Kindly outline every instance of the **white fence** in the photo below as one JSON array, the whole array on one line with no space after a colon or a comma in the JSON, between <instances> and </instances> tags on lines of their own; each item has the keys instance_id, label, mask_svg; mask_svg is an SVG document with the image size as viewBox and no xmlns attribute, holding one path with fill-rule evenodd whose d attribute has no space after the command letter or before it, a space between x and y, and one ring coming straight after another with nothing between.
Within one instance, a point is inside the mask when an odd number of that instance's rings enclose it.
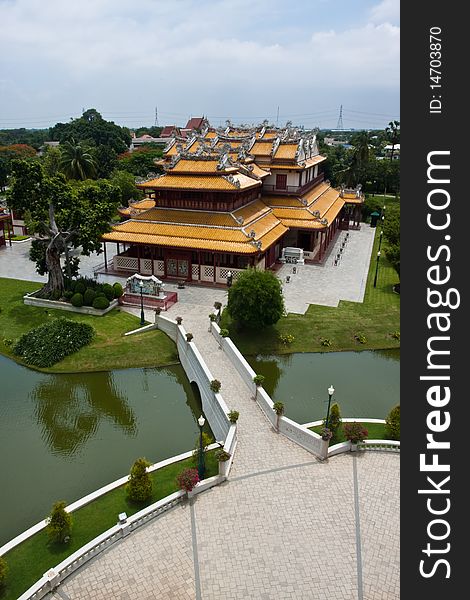
<instances>
[{"instance_id":1,"label":"white fence","mask_svg":"<svg viewBox=\"0 0 470 600\"><path fill-rule=\"evenodd\" d=\"M186 339L186 332L183 326L159 314L157 318L158 327L168 335L177 345L180 360L190 382L195 382L198 386L201 397L203 411L208 420L214 434L218 440L225 440L228 436L231 424L228 418L229 409L220 393L214 393L210 388L210 383L214 378L209 370L198 349L195 342L188 342Z\"/></svg>"},{"instance_id":2,"label":"white fence","mask_svg":"<svg viewBox=\"0 0 470 600\"><path fill-rule=\"evenodd\" d=\"M265 415L274 427L279 427L279 432L308 451L322 459L326 458L328 453L328 442L324 441L321 436L309 430L305 427L282 415L279 419L273 409L273 402L268 393L261 387L257 387L253 380L253 378L256 374L229 337L220 337L220 328L215 322L211 322L211 332L230 360L232 364L248 387Z\"/></svg>"}]
</instances>

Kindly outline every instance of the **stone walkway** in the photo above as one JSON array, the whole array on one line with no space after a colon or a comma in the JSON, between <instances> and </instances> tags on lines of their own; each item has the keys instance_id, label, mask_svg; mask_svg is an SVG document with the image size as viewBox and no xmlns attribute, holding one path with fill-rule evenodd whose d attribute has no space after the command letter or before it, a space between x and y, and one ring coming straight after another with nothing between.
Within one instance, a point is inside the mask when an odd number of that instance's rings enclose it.
<instances>
[{"instance_id":1,"label":"stone walkway","mask_svg":"<svg viewBox=\"0 0 470 600\"><path fill-rule=\"evenodd\" d=\"M347 454L322 462L274 431L208 330L212 301L204 305L188 302L171 307L168 316L182 315L185 328L194 334L194 340L214 377L222 382L221 391L229 407L239 411L238 443L229 481L170 511L119 543L64 582L53 597L74 600L117 598L122 600L160 598L218 600L254 599L269 600L326 599L391 600L399 598L399 455L389 453Z\"/></svg>"}]
</instances>

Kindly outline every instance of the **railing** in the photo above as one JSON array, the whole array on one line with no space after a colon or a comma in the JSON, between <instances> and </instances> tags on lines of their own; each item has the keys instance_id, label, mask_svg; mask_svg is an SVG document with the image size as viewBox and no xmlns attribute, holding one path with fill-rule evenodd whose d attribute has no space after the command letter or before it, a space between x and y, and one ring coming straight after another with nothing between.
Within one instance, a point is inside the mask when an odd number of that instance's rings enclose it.
<instances>
[{"instance_id":1,"label":"railing","mask_svg":"<svg viewBox=\"0 0 470 600\"><path fill-rule=\"evenodd\" d=\"M321 173L316 177L300 186L287 185L283 188L278 187L273 184L263 184L263 191L272 194L301 194L316 186L316 185L324 180L324 173Z\"/></svg>"},{"instance_id":2,"label":"railing","mask_svg":"<svg viewBox=\"0 0 470 600\"><path fill-rule=\"evenodd\" d=\"M155 503L112 527L75 552L55 567L51 569L39 580L17 599L19 600L37 600L41 599L79 568L104 550L150 520L163 513L182 501L186 492L180 491L172 494Z\"/></svg>"},{"instance_id":3,"label":"railing","mask_svg":"<svg viewBox=\"0 0 470 600\"><path fill-rule=\"evenodd\" d=\"M387 451L400 452L400 442L392 440L384 440L368 439L358 445L358 450L376 450Z\"/></svg>"}]
</instances>

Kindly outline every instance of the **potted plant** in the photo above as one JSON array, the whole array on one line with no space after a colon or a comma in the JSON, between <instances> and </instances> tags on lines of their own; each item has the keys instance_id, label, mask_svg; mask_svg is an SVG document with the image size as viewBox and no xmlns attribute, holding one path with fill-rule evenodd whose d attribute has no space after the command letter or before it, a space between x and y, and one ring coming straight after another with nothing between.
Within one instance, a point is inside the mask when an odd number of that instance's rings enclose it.
<instances>
[{"instance_id":1,"label":"potted plant","mask_svg":"<svg viewBox=\"0 0 470 600\"><path fill-rule=\"evenodd\" d=\"M180 325L182 324L183 318L181 316L177 316L176 319L177 324Z\"/></svg>"},{"instance_id":2,"label":"potted plant","mask_svg":"<svg viewBox=\"0 0 470 600\"><path fill-rule=\"evenodd\" d=\"M192 341L194 336L193 335L193 334L189 332L187 333L186 334L186 338L187 342L191 342Z\"/></svg>"},{"instance_id":3,"label":"potted plant","mask_svg":"<svg viewBox=\"0 0 470 600\"><path fill-rule=\"evenodd\" d=\"M215 302L214 304L214 308L218 311L220 311L222 307L222 303L220 302Z\"/></svg>"},{"instance_id":4,"label":"potted plant","mask_svg":"<svg viewBox=\"0 0 470 600\"><path fill-rule=\"evenodd\" d=\"M254 399L256 400L257 398L258 388L261 387L265 379L266 378L262 375L258 374L253 377L253 383L254 381L256 387Z\"/></svg>"},{"instance_id":5,"label":"potted plant","mask_svg":"<svg viewBox=\"0 0 470 600\"><path fill-rule=\"evenodd\" d=\"M357 450L357 444L363 441L368 437L368 431L361 425L363 424L353 421L355 422L347 423L343 424L343 431L346 439L351 442L351 451Z\"/></svg>"},{"instance_id":6,"label":"potted plant","mask_svg":"<svg viewBox=\"0 0 470 600\"><path fill-rule=\"evenodd\" d=\"M218 393L220 390L221 386L221 382L217 380L212 380L210 383L210 388L214 393Z\"/></svg>"},{"instance_id":7,"label":"potted plant","mask_svg":"<svg viewBox=\"0 0 470 600\"><path fill-rule=\"evenodd\" d=\"M328 428L324 427L321 431L320 434L323 440L329 442L333 436L333 432Z\"/></svg>"},{"instance_id":8,"label":"potted plant","mask_svg":"<svg viewBox=\"0 0 470 600\"><path fill-rule=\"evenodd\" d=\"M228 462L231 457L231 454L227 452L222 448L221 448L215 452L215 456L219 463L219 475L226 477L227 474Z\"/></svg>"},{"instance_id":9,"label":"potted plant","mask_svg":"<svg viewBox=\"0 0 470 600\"><path fill-rule=\"evenodd\" d=\"M224 337L229 337L229 330L227 329L221 329L220 332L220 336L226 338Z\"/></svg>"},{"instance_id":10,"label":"potted plant","mask_svg":"<svg viewBox=\"0 0 470 600\"><path fill-rule=\"evenodd\" d=\"M234 410L233 410L228 413L228 417L231 423L234 424L236 423L239 417L239 412Z\"/></svg>"},{"instance_id":11,"label":"potted plant","mask_svg":"<svg viewBox=\"0 0 470 600\"><path fill-rule=\"evenodd\" d=\"M181 490L185 491L187 496L193 489L199 481L199 477L198 472L196 468L186 468L177 475L176 481L178 486Z\"/></svg>"},{"instance_id":12,"label":"potted plant","mask_svg":"<svg viewBox=\"0 0 470 600\"><path fill-rule=\"evenodd\" d=\"M273 409L277 416L276 421L276 429L279 433L279 424L280 418L284 413L284 406L283 402L279 401L275 401L273 405Z\"/></svg>"}]
</instances>

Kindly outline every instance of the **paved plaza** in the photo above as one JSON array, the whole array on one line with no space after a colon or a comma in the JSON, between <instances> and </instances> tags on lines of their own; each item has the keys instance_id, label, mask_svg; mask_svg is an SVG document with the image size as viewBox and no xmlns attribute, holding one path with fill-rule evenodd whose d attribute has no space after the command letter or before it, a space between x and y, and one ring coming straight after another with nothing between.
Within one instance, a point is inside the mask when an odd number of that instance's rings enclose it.
<instances>
[{"instance_id":1,"label":"paved plaza","mask_svg":"<svg viewBox=\"0 0 470 600\"><path fill-rule=\"evenodd\" d=\"M113 547L65 581L52 597L75 600L115 598L123 600L161 598L205 600L287 600L331 598L337 600L393 600L399 598L399 454L374 452L342 455L322 462L274 430L208 329L208 316L213 302L214 295L205 306L192 301L171 307L168 316L182 315L213 377L221 380L224 399L230 408L239 411L237 447L229 480L166 513Z\"/></svg>"},{"instance_id":2,"label":"paved plaza","mask_svg":"<svg viewBox=\"0 0 470 600\"><path fill-rule=\"evenodd\" d=\"M229 408L240 412L238 423L238 442L229 480L170 510L111 547L65 580L49 598L56 600L147 599L204 600L357 600L394 600L399 598L399 453L373 451L343 454L322 462L274 430L208 329L208 316L215 301L227 302L227 289L190 286L178 291L179 300L166 314L172 318L181 315L213 377L222 381L221 392ZM363 226L362 231L351 231L338 267L332 263L345 234L341 232L324 265L300 265L293 274L293 265L285 265L279 270L288 312L304 313L310 303L336 306L341 299L362 302L375 230ZM28 257L29 243L0 250L0 276L41 281ZM82 274L92 275L93 269L104 259L96 255L83 260ZM153 322L154 310L147 310L146 318ZM140 307L125 309L139 316ZM176 291L176 285L167 283L166 290Z\"/></svg>"}]
</instances>

